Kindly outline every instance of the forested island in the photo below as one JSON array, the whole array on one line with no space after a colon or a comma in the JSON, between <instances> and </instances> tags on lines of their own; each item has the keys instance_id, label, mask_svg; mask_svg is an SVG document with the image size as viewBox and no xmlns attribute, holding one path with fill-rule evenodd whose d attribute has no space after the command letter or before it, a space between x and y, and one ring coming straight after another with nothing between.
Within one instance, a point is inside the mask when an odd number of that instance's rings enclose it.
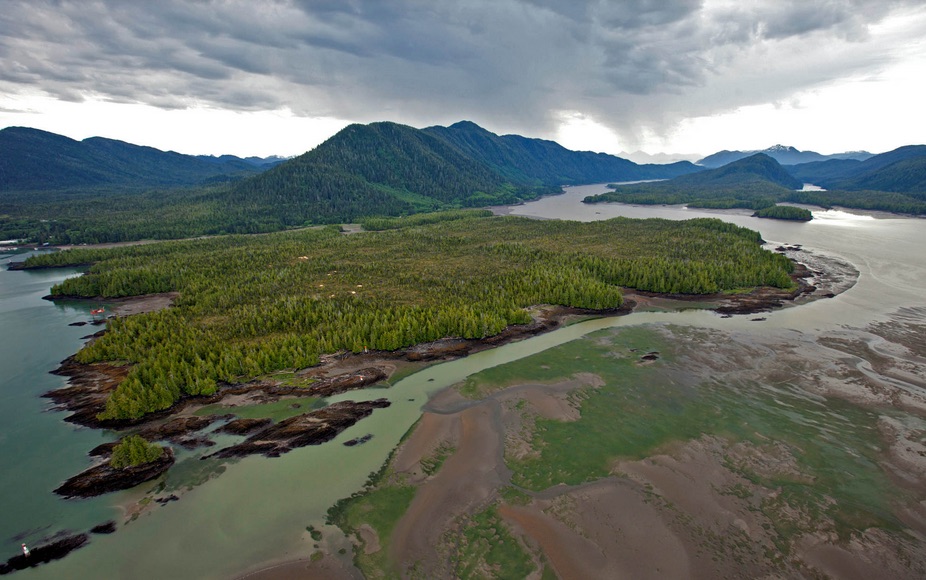
<instances>
[{"instance_id":1,"label":"forested island","mask_svg":"<svg viewBox=\"0 0 926 580\"><path fill-rule=\"evenodd\" d=\"M114 298L168 292L180 293L171 309L110 320L106 332L75 355L77 363L115 362L132 364L130 372L109 398L100 419L134 419L169 407L185 395L212 395L220 385L237 383L275 371L311 367L326 353L391 350L448 337L480 338L498 334L508 326L530 323L532 305L551 304L594 310L610 310L622 305L621 287L660 293L699 294L746 290L759 286L790 288L792 264L786 257L761 249L759 233L711 218L685 221L615 219L590 223L543 221L509 217L485 217L483 212L458 212L431 224L402 226L402 219L386 225L395 229L344 236L336 226L258 236L236 236L107 249L78 249L32 257L25 264L30 268L93 264L85 275L67 280L52 289L52 297ZM414 216L405 219L411 225L429 220Z\"/></svg>"},{"instance_id":2,"label":"forested island","mask_svg":"<svg viewBox=\"0 0 926 580\"><path fill-rule=\"evenodd\" d=\"M799 221L809 221L813 218L810 210L792 206L774 205L772 206L760 209L753 214L754 217Z\"/></svg>"}]
</instances>

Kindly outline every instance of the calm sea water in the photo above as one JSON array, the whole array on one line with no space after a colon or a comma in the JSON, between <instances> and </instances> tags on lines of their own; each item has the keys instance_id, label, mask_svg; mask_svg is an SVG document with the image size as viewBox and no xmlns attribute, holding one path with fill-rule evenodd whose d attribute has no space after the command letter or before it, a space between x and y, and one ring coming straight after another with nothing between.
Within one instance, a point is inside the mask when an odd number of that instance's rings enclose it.
<instances>
[{"instance_id":1,"label":"calm sea water","mask_svg":"<svg viewBox=\"0 0 926 580\"><path fill-rule=\"evenodd\" d=\"M94 537L90 545L57 562L20 573L24 578L228 578L263 563L306 557L314 550L305 526L321 527L329 539L337 536L321 525L329 505L361 488L369 473L378 468L418 416L428 395L477 371L525 357L606 327L668 321L684 325L763 332L745 316L724 319L703 310L674 313L645 313L594 320L423 370L388 389L346 394L341 398L390 397L393 407L379 410L326 445L299 449L277 459L251 458L224 465L198 459L197 453L184 453L166 481L168 487L185 491L180 501L154 508L113 535ZM63 529L81 531L108 519L124 520L118 507L141 497L147 487L90 501L60 501L50 493L63 479L90 465L85 452L113 435L69 426L38 395L63 383L60 378L47 374L60 360L77 350L89 328L68 327L68 323L89 319L89 307L57 305L40 299L52 285L73 272L9 272L0 270L0 343L2 432L0 436L1 541L4 551L15 555L20 541L31 541ZM603 185L567 188L568 193L513 208L513 214L562 219L593 220L618 216L667 218L716 217L760 231L766 240L803 246L851 262L861 272L858 284L838 297L768 314L762 328L792 329L808 333L884 320L902 306L926 306L922 290L926 284L926 221L815 209L813 222L797 223L755 219L744 212L705 212L670 206L581 205L583 196L604 191ZM371 442L350 449L339 443L367 433L375 434Z\"/></svg>"},{"instance_id":2,"label":"calm sea water","mask_svg":"<svg viewBox=\"0 0 926 580\"><path fill-rule=\"evenodd\" d=\"M108 501L67 502L52 495L52 491L66 478L87 467L86 452L108 438L107 434L66 424L59 413L49 412L50 404L40 394L64 385L64 379L48 373L64 358L79 349L82 343L81 337L93 332L92 327L69 327L70 323L89 319L89 307L57 304L42 300L52 285L76 273L72 271L10 272L5 269L12 256L0 253L0 471L0 538L3 554L14 555L22 542L30 543L62 529L85 529L113 517ZM25 254L14 257L21 261Z\"/></svg>"}]
</instances>

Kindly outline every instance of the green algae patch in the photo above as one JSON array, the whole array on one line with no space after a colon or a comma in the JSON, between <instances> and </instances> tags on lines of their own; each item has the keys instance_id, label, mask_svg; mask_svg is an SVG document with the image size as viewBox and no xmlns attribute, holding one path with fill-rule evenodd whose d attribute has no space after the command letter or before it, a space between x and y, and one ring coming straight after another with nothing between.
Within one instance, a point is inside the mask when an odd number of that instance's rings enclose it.
<instances>
[{"instance_id":1,"label":"green algae patch","mask_svg":"<svg viewBox=\"0 0 926 580\"><path fill-rule=\"evenodd\" d=\"M508 529L499 515L494 505L461 521L463 528L456 542L452 542L456 552L453 559L456 564L455 576L459 578L489 579L500 578L526 578L536 570L533 560L523 545Z\"/></svg>"},{"instance_id":2,"label":"green algae patch","mask_svg":"<svg viewBox=\"0 0 926 580\"><path fill-rule=\"evenodd\" d=\"M385 484L342 501L329 511L330 522L340 527L347 535L353 535L359 540L360 546L355 549L355 564L367 578L398 578L397 566L389 558L390 539L395 526L410 505L416 492L413 486L391 484Z\"/></svg>"}]
</instances>

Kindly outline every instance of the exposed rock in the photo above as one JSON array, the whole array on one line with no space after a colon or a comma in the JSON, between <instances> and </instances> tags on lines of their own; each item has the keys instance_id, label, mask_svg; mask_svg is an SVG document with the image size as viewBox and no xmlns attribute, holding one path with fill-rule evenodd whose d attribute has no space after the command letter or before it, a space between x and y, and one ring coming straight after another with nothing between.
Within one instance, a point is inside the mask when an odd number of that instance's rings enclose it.
<instances>
[{"instance_id":1,"label":"exposed rock","mask_svg":"<svg viewBox=\"0 0 926 580\"><path fill-rule=\"evenodd\" d=\"M202 447L210 447L215 446L216 443L207 437L199 436L197 437L180 437L171 439L171 441L189 450L196 449Z\"/></svg>"},{"instance_id":2,"label":"exposed rock","mask_svg":"<svg viewBox=\"0 0 926 580\"><path fill-rule=\"evenodd\" d=\"M214 457L227 458L261 454L268 457L276 457L298 447L320 444L332 440L341 432L372 413L374 409L388 407L391 403L385 399L378 399L373 401L356 402L352 401L342 401L312 412L287 419L269 427L251 436L243 442L221 450L203 458Z\"/></svg>"},{"instance_id":3,"label":"exposed rock","mask_svg":"<svg viewBox=\"0 0 926 580\"><path fill-rule=\"evenodd\" d=\"M340 393L366 387L387 378L387 374L382 368L376 367L368 367L353 373L341 375L327 379L322 379L308 388L307 390L311 395L321 397L328 397Z\"/></svg>"},{"instance_id":4,"label":"exposed rock","mask_svg":"<svg viewBox=\"0 0 926 580\"><path fill-rule=\"evenodd\" d=\"M100 428L110 428L131 425L131 421L101 421L96 416L105 409L106 400L119 384L124 380L131 368L131 365L117 365L105 363L84 364L78 363L72 355L64 360L52 374L68 377L70 386L52 391L43 395L56 403L61 408L73 413L64 420L74 423Z\"/></svg>"},{"instance_id":5,"label":"exposed rock","mask_svg":"<svg viewBox=\"0 0 926 580\"><path fill-rule=\"evenodd\" d=\"M81 547L89 541L89 536L85 534L76 534L56 540L50 543L30 548L30 555L26 556L22 554L10 558L6 563L0 564L0 575L8 574L15 571L33 567L62 558L72 551Z\"/></svg>"},{"instance_id":6,"label":"exposed rock","mask_svg":"<svg viewBox=\"0 0 926 580\"><path fill-rule=\"evenodd\" d=\"M252 419L236 419L231 421L225 425L216 429L216 432L226 433L236 435L245 435L259 429L266 427L272 423L272 420L268 418L256 418Z\"/></svg>"},{"instance_id":7,"label":"exposed rock","mask_svg":"<svg viewBox=\"0 0 926 580\"><path fill-rule=\"evenodd\" d=\"M373 438L373 434L368 434L364 435L364 436L352 439L347 441L342 444L349 447L363 444L369 441Z\"/></svg>"},{"instance_id":8,"label":"exposed rock","mask_svg":"<svg viewBox=\"0 0 926 580\"><path fill-rule=\"evenodd\" d=\"M165 448L161 457L156 461L136 466L132 466L121 469L113 468L109 462L93 467L69 479L61 486L54 491L58 494L69 498L78 497L93 497L113 491L128 489L144 482L154 479L166 471L174 462L174 456L171 448Z\"/></svg>"},{"instance_id":9,"label":"exposed rock","mask_svg":"<svg viewBox=\"0 0 926 580\"><path fill-rule=\"evenodd\" d=\"M118 441L114 441L101 444L89 451L88 455L92 457L107 457L111 456L114 448L118 443Z\"/></svg>"},{"instance_id":10,"label":"exposed rock","mask_svg":"<svg viewBox=\"0 0 926 580\"><path fill-rule=\"evenodd\" d=\"M102 524L100 524L91 528L90 532L96 534L110 534L115 532L117 528L116 521L109 521Z\"/></svg>"},{"instance_id":11,"label":"exposed rock","mask_svg":"<svg viewBox=\"0 0 926 580\"><path fill-rule=\"evenodd\" d=\"M208 417L186 416L188 417L177 417L169 420L159 425L154 425L148 426L137 433L148 441L155 441L164 440L182 444L188 440L187 436L191 433L202 430L211 424L219 418L212 416Z\"/></svg>"}]
</instances>

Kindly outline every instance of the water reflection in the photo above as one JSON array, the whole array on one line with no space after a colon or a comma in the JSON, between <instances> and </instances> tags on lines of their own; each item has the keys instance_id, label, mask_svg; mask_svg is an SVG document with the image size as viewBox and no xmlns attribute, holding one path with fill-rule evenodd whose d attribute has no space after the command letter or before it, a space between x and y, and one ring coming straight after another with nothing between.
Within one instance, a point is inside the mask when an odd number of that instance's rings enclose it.
<instances>
[{"instance_id":1,"label":"water reflection","mask_svg":"<svg viewBox=\"0 0 926 580\"><path fill-rule=\"evenodd\" d=\"M862 226L866 222L871 222L877 219L873 216L853 213L847 211L834 209L822 210L819 208L812 208L814 221L817 225L855 227ZM805 206L809 208L812 206Z\"/></svg>"}]
</instances>

